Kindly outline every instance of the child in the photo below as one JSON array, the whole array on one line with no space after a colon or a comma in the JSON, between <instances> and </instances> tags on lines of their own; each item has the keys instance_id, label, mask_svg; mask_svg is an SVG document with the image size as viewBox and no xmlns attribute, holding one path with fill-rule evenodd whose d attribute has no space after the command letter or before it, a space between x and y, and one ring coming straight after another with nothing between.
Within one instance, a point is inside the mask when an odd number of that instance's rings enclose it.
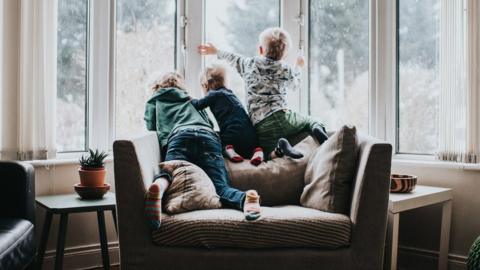
<instances>
[{"instance_id":1,"label":"child","mask_svg":"<svg viewBox=\"0 0 480 270\"><path fill-rule=\"evenodd\" d=\"M263 149L257 146L257 136L254 128L242 104L232 91L225 87L226 75L225 68L219 65L213 65L206 68L201 75L200 79L202 87L206 95L204 98L197 100L192 100L193 106L198 110L202 110L209 106L220 127L220 137L227 157L234 162L239 162L243 161L244 157L251 158L249 162L257 167L264 159ZM284 152L290 154L292 148L286 139L281 139L276 146Z\"/></svg>"},{"instance_id":2,"label":"child","mask_svg":"<svg viewBox=\"0 0 480 270\"><path fill-rule=\"evenodd\" d=\"M190 102L190 98L186 90L183 76L177 73L169 72L155 82L152 88L154 95L147 101L144 119L148 130L156 131L161 149L166 148L164 161L175 160L186 160L202 168L212 181L219 196L223 206L236 209L243 210L247 220L253 220L259 218L261 214L258 192L251 190L244 192L230 186L228 175L223 158L205 158L205 156L222 157L222 148L220 139L214 131L206 113L195 109ZM145 207L145 213L152 229L159 229L161 222L161 201L163 194L170 184L172 177L167 171L161 171L154 179L146 194Z\"/></svg>"},{"instance_id":3,"label":"child","mask_svg":"<svg viewBox=\"0 0 480 270\"><path fill-rule=\"evenodd\" d=\"M272 157L285 155L280 149L274 147L279 138L292 136L305 131L309 133L321 144L328 139L324 126L320 123L308 117L295 113L287 108L287 88L298 86L301 76L301 69L304 64L303 56L298 58L296 64L293 68L282 62L288 51L291 41L288 33L280 28L268 28L261 33L259 37L260 44L259 49L260 56L250 58L219 50L212 44L199 45L198 50L201 55L217 55L217 59L224 60L234 66L244 80L247 91L247 106L250 117L257 132L259 143L266 153L276 150ZM304 156L294 150L293 156L298 158Z\"/></svg>"}]
</instances>

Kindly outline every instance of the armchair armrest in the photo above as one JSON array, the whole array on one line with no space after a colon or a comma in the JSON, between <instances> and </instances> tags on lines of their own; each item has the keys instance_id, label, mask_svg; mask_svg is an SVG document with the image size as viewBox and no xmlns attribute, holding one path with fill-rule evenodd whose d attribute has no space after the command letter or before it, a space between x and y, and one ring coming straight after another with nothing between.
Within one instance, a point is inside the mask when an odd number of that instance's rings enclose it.
<instances>
[{"instance_id":1,"label":"armchair armrest","mask_svg":"<svg viewBox=\"0 0 480 270\"><path fill-rule=\"evenodd\" d=\"M26 163L9 161L7 162L0 162L0 217L9 217L20 218L29 220L33 224L35 224L35 178L33 166Z\"/></svg>"}]
</instances>

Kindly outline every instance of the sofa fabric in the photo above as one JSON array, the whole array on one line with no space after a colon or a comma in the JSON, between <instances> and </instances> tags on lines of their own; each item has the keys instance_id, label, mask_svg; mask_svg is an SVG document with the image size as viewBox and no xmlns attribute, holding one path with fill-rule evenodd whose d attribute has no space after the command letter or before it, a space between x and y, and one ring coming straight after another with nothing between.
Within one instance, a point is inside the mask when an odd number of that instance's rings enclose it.
<instances>
[{"instance_id":1,"label":"sofa fabric","mask_svg":"<svg viewBox=\"0 0 480 270\"><path fill-rule=\"evenodd\" d=\"M220 198L216 193L214 185L206 173L199 167L189 162L174 160L160 163L160 168L168 172L172 177L172 181L164 195L164 208L168 213L173 214L181 213L194 210L211 209L221 208Z\"/></svg>"},{"instance_id":2,"label":"sofa fabric","mask_svg":"<svg viewBox=\"0 0 480 270\"><path fill-rule=\"evenodd\" d=\"M212 249L201 247L188 247L157 245L152 240L152 232L145 221L143 212L145 189L152 182L154 175L158 173L160 160L160 149L155 131L136 138L116 141L113 147L120 250L121 269L152 269L171 270L203 269L214 270L227 269L232 270L257 269L261 270L266 269L286 270L295 269L333 269L340 270L355 269L359 270L382 269L387 218L392 145L367 136L358 136L357 148L358 156L355 164L348 218L350 222L350 245L333 249L329 248L290 248L286 247L264 248L232 248L224 247ZM188 215L188 212L174 216ZM223 209L205 211L219 211ZM282 236L276 235L276 239Z\"/></svg>"},{"instance_id":3,"label":"sofa fabric","mask_svg":"<svg viewBox=\"0 0 480 270\"><path fill-rule=\"evenodd\" d=\"M286 157L278 158L264 162L257 167L250 164L248 160L240 163L235 163L226 160L226 164L232 186L238 189L243 190L255 189L259 193L261 200L261 204L265 206L286 205L300 205L300 198L304 185L304 173L310 156L319 145L312 137L308 136L294 147L305 155L300 159L293 159Z\"/></svg>"},{"instance_id":4,"label":"sofa fabric","mask_svg":"<svg viewBox=\"0 0 480 270\"><path fill-rule=\"evenodd\" d=\"M192 247L215 248L225 247L240 248L270 248L305 247L326 248L330 249L348 246L350 242L350 219L346 215L329 213L297 206L283 206L279 207L262 207L262 218L254 222L246 221L242 212L237 210L225 209L196 211L170 216L163 216L161 229L152 233L154 242L159 245L183 247Z\"/></svg>"},{"instance_id":5,"label":"sofa fabric","mask_svg":"<svg viewBox=\"0 0 480 270\"><path fill-rule=\"evenodd\" d=\"M310 158L305 171L305 185L300 200L302 206L316 209L328 212L348 214L349 210L352 183L354 179L357 156L357 144L356 127L343 126L340 130L335 133L325 142L318 148Z\"/></svg>"},{"instance_id":6,"label":"sofa fabric","mask_svg":"<svg viewBox=\"0 0 480 270\"><path fill-rule=\"evenodd\" d=\"M0 218L0 269L22 269L30 263L35 255L36 249L34 244L34 225L29 221L24 219L10 218Z\"/></svg>"}]
</instances>

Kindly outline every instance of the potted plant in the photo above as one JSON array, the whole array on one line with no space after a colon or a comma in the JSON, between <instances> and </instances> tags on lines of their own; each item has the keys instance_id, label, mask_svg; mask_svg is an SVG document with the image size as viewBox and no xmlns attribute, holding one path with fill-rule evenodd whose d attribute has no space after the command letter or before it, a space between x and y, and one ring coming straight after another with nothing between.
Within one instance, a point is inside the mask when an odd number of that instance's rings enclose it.
<instances>
[{"instance_id":1,"label":"potted plant","mask_svg":"<svg viewBox=\"0 0 480 270\"><path fill-rule=\"evenodd\" d=\"M99 153L98 149L94 151L91 149L89 149L89 156L82 156L79 161L81 167L79 168L80 184L86 187L103 187L105 179L106 171L104 165L104 159L109 155L103 151Z\"/></svg>"}]
</instances>

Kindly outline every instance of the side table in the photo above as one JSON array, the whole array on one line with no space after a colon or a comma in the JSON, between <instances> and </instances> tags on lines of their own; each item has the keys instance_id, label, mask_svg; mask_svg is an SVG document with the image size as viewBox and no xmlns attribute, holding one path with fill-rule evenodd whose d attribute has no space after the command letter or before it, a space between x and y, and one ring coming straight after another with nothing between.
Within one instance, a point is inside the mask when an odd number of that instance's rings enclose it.
<instances>
[{"instance_id":1,"label":"side table","mask_svg":"<svg viewBox=\"0 0 480 270\"><path fill-rule=\"evenodd\" d=\"M98 225L102 254L103 269L109 269L110 264L109 259L107 240L105 225L104 211L111 211L116 229L117 231L116 216L116 202L114 193L108 192L103 199L93 200L83 200L76 194L44 196L40 196L36 198L37 205L45 209L46 213L38 254L38 269L41 269L44 257L46 246L48 239L53 214L60 214L60 219L59 232L57 244L55 263L55 269L62 269L63 265L64 249L67 227L68 219L68 215L72 213L97 212Z\"/></svg>"},{"instance_id":2,"label":"side table","mask_svg":"<svg viewBox=\"0 0 480 270\"><path fill-rule=\"evenodd\" d=\"M411 193L391 193L389 199L389 211L387 233L387 240L385 262L385 269L397 270L398 237L399 233L399 227L400 213L410 210L440 203L442 204L442 215L441 228L438 269L443 270L447 270L448 258L448 254L450 234L450 228L452 205L452 191L448 188L444 188L418 185Z\"/></svg>"}]
</instances>

